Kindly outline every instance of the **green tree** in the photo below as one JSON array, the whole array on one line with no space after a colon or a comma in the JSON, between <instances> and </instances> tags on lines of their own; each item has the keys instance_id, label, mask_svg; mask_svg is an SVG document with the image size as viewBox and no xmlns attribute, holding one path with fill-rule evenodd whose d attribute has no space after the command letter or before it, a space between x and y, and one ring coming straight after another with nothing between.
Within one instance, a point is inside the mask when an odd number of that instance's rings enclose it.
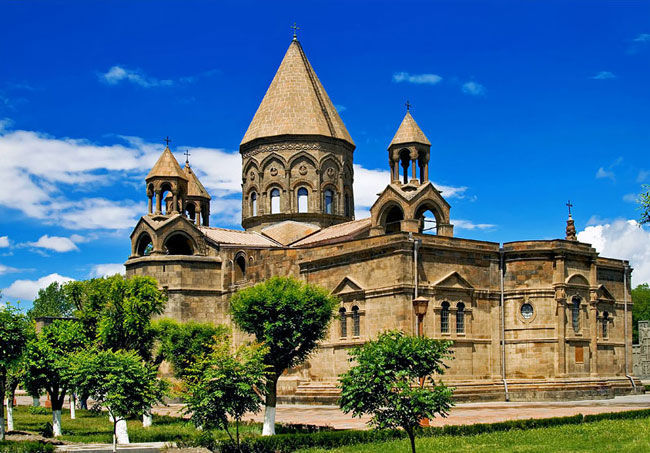
<instances>
[{"instance_id":1,"label":"green tree","mask_svg":"<svg viewBox=\"0 0 650 453\"><path fill-rule=\"evenodd\" d=\"M52 424L55 437L61 435L61 411L66 395L73 387L69 364L72 355L88 346L89 340L85 333L83 325L78 322L70 320L56 320L51 324L46 326L31 340L27 343L26 358L26 374L25 381L27 386L32 389L45 390L50 396L52 407Z\"/></svg>"},{"instance_id":2,"label":"green tree","mask_svg":"<svg viewBox=\"0 0 650 453\"><path fill-rule=\"evenodd\" d=\"M642 212L640 218L640 224L650 224L650 185L643 185L644 192L641 193L638 200L639 208Z\"/></svg>"},{"instance_id":3,"label":"green tree","mask_svg":"<svg viewBox=\"0 0 650 453\"><path fill-rule=\"evenodd\" d=\"M284 370L302 363L316 347L319 341L325 337L338 300L329 294L327 290L319 287L302 283L292 278L274 277L264 282L237 292L231 302L231 311L234 322L244 332L254 335L258 342L268 347L264 360L269 369L266 387L266 402L263 435L271 435L275 433L275 413L277 397L277 381Z\"/></svg>"},{"instance_id":4,"label":"green tree","mask_svg":"<svg viewBox=\"0 0 650 453\"><path fill-rule=\"evenodd\" d=\"M263 397L260 392L266 381L266 367L264 360L266 349L258 344L242 345L233 354L230 337L227 336L213 343L211 352L196 362L184 375L188 392L186 412L190 414L192 422L198 427L210 429L224 429L240 451L239 423L246 412L259 412ZM234 439L229 428L231 419L235 421L235 435Z\"/></svg>"},{"instance_id":5,"label":"green tree","mask_svg":"<svg viewBox=\"0 0 650 453\"><path fill-rule=\"evenodd\" d=\"M450 350L451 342L406 335L398 331L390 331L381 334L378 338L350 351L350 362L356 362L340 379L341 396L340 406L344 413L351 413L356 417L366 414L373 415L369 423L380 429L393 428L403 428L410 439L412 453L415 453L415 431L423 418L434 418L436 414L446 416L452 404L452 390L441 382L435 383L434 374L442 375L447 367L443 361L453 358Z\"/></svg>"},{"instance_id":6,"label":"green tree","mask_svg":"<svg viewBox=\"0 0 650 453\"><path fill-rule=\"evenodd\" d=\"M5 392L7 388L9 374L23 355L28 340L29 324L25 316L20 313L15 307L8 304L0 307L0 416L0 440L5 440L5 415L4 408Z\"/></svg>"},{"instance_id":7,"label":"green tree","mask_svg":"<svg viewBox=\"0 0 650 453\"><path fill-rule=\"evenodd\" d=\"M113 451L116 451L118 423L125 421L129 417L139 415L156 403L161 401L166 391L166 384L157 378L157 367L142 360L136 351L118 351L91 349L78 352L70 361L70 373L74 387L88 394L93 400L97 408L105 407L108 411L113 422Z\"/></svg>"},{"instance_id":8,"label":"green tree","mask_svg":"<svg viewBox=\"0 0 650 453\"><path fill-rule=\"evenodd\" d=\"M638 333L638 321L650 320L650 287L647 282L643 284L639 285L631 291L631 296L633 304L632 314L633 316L633 342L637 344L639 340Z\"/></svg>"},{"instance_id":9,"label":"green tree","mask_svg":"<svg viewBox=\"0 0 650 453\"><path fill-rule=\"evenodd\" d=\"M190 369L198 361L211 353L216 342L223 341L230 331L226 326L192 322L182 323L169 319L161 319L152 323L158 345L155 355L155 363L159 363L163 360L168 361L172 366L175 378L184 379Z\"/></svg>"},{"instance_id":10,"label":"green tree","mask_svg":"<svg viewBox=\"0 0 650 453\"><path fill-rule=\"evenodd\" d=\"M28 316L32 319L45 316L56 317L69 317L74 313L75 307L71 300L67 298L64 289L64 285L54 282L45 288L38 291L38 297L34 300L32 309L27 312Z\"/></svg>"}]
</instances>

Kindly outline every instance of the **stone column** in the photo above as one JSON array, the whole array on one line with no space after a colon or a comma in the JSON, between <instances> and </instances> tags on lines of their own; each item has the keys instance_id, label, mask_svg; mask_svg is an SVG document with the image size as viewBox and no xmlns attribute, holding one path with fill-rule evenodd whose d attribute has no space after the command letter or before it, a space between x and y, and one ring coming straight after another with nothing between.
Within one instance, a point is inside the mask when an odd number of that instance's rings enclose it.
<instances>
[{"instance_id":1,"label":"stone column","mask_svg":"<svg viewBox=\"0 0 650 453\"><path fill-rule=\"evenodd\" d=\"M155 213L156 215L160 215L162 212L162 191L156 191L156 209Z\"/></svg>"},{"instance_id":2,"label":"stone column","mask_svg":"<svg viewBox=\"0 0 650 453\"><path fill-rule=\"evenodd\" d=\"M564 287L556 287L556 295L555 295L557 315L557 340L556 369L555 371L556 377L563 377L567 375L566 360L566 293Z\"/></svg>"},{"instance_id":3,"label":"stone column","mask_svg":"<svg viewBox=\"0 0 650 453\"><path fill-rule=\"evenodd\" d=\"M172 212L173 214L178 213L178 194L175 190L173 193L172 202Z\"/></svg>"},{"instance_id":4,"label":"stone column","mask_svg":"<svg viewBox=\"0 0 650 453\"><path fill-rule=\"evenodd\" d=\"M151 215L152 213L152 199L153 195L151 194L149 195L148 193L148 214Z\"/></svg>"},{"instance_id":5,"label":"stone column","mask_svg":"<svg viewBox=\"0 0 650 453\"><path fill-rule=\"evenodd\" d=\"M590 337L590 376L597 376L598 371L597 358L598 355L597 350L598 328L597 309L597 301L595 298L595 293L593 293L590 298L589 305L589 315Z\"/></svg>"},{"instance_id":6,"label":"stone column","mask_svg":"<svg viewBox=\"0 0 650 453\"><path fill-rule=\"evenodd\" d=\"M197 227L201 225L201 214L200 203L196 202L198 203L195 203L195 223Z\"/></svg>"}]
</instances>

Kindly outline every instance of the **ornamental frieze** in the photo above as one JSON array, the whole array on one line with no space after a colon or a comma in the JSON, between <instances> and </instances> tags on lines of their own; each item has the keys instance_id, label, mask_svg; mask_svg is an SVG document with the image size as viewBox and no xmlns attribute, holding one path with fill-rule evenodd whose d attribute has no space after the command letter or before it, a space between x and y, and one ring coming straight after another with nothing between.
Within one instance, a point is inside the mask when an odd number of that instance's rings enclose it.
<instances>
[{"instance_id":1,"label":"ornamental frieze","mask_svg":"<svg viewBox=\"0 0 650 453\"><path fill-rule=\"evenodd\" d=\"M268 152L288 150L295 151L306 151L315 150L317 151L322 149L321 145L317 143L281 143L277 144L262 145L243 154L242 157L245 158L253 156L263 152Z\"/></svg>"}]
</instances>

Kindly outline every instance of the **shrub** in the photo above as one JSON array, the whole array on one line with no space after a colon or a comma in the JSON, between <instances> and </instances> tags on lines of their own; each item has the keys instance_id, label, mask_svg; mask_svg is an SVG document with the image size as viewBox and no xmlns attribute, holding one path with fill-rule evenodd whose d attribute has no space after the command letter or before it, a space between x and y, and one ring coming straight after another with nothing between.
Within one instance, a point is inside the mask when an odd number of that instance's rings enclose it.
<instances>
[{"instance_id":1,"label":"shrub","mask_svg":"<svg viewBox=\"0 0 650 453\"><path fill-rule=\"evenodd\" d=\"M32 415L48 415L49 413L48 409L44 407L40 406L29 406L28 412Z\"/></svg>"},{"instance_id":2,"label":"shrub","mask_svg":"<svg viewBox=\"0 0 650 453\"><path fill-rule=\"evenodd\" d=\"M0 441L0 451L4 453L51 453L55 452L55 448L52 444L33 441L22 441L18 442L12 441Z\"/></svg>"}]
</instances>

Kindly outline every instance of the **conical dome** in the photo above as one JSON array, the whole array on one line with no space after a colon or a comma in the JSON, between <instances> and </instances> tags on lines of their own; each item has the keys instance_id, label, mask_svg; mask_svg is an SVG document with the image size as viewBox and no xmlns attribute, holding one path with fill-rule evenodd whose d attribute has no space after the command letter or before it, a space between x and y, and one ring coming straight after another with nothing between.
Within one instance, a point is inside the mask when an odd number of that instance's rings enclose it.
<instances>
[{"instance_id":1,"label":"conical dome","mask_svg":"<svg viewBox=\"0 0 650 453\"><path fill-rule=\"evenodd\" d=\"M353 145L355 145L333 104L306 57L302 48L298 41L293 41L290 45L241 143L242 146L258 138L286 135L318 135L342 139Z\"/></svg>"},{"instance_id":2,"label":"conical dome","mask_svg":"<svg viewBox=\"0 0 650 453\"><path fill-rule=\"evenodd\" d=\"M188 191L187 195L190 197L201 197L210 200L211 197L187 162L183 170L188 180Z\"/></svg>"},{"instance_id":3,"label":"conical dome","mask_svg":"<svg viewBox=\"0 0 650 453\"><path fill-rule=\"evenodd\" d=\"M389 146L411 143L418 143L428 145L430 146L431 144L411 115L408 110L403 120Z\"/></svg>"},{"instance_id":4,"label":"conical dome","mask_svg":"<svg viewBox=\"0 0 650 453\"><path fill-rule=\"evenodd\" d=\"M147 180L154 177L175 177L186 180L187 178L180 166L168 147L167 146L145 179Z\"/></svg>"}]
</instances>

